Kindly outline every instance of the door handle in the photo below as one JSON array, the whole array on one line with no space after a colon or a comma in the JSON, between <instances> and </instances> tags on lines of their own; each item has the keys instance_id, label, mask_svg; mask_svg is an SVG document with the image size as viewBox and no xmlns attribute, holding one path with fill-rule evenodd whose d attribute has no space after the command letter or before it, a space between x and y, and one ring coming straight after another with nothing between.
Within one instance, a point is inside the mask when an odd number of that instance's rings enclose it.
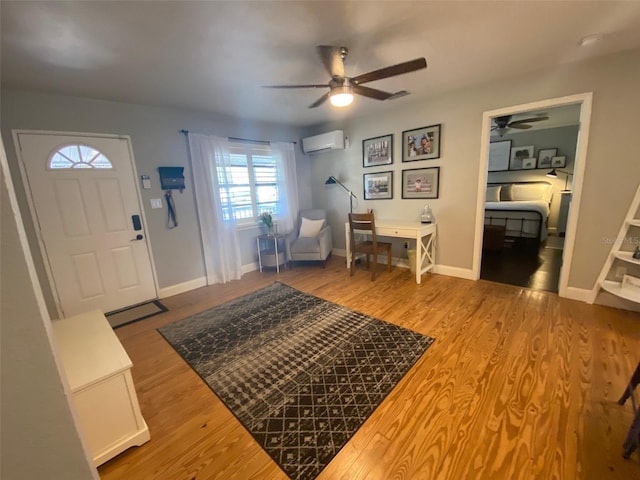
<instances>
[{"instance_id":1,"label":"door handle","mask_svg":"<svg viewBox=\"0 0 640 480\"><path fill-rule=\"evenodd\" d=\"M144 239L142 238L144 238L142 234L137 234L135 238L130 241L139 241Z\"/></svg>"}]
</instances>

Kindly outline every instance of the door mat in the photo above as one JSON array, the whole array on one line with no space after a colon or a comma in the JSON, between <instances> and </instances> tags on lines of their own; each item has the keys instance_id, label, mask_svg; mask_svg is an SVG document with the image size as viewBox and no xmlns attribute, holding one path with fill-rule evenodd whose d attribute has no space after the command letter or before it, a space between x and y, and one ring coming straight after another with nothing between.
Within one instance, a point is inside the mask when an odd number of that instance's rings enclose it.
<instances>
[{"instance_id":1,"label":"door mat","mask_svg":"<svg viewBox=\"0 0 640 480\"><path fill-rule=\"evenodd\" d=\"M114 329L137 321L142 320L167 311L169 310L161 303L157 300L156 300L109 313L105 315L109 323Z\"/></svg>"}]
</instances>

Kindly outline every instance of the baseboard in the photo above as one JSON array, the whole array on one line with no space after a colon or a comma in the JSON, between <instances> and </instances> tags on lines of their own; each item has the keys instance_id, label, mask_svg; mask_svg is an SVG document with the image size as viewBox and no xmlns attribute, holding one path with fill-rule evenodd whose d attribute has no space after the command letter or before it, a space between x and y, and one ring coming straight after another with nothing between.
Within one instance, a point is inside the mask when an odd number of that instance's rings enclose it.
<instances>
[{"instance_id":1,"label":"baseboard","mask_svg":"<svg viewBox=\"0 0 640 480\"><path fill-rule=\"evenodd\" d=\"M207 285L206 277L202 277L182 283L159 289L158 298L160 299L187 292ZM258 262L251 263L241 266L241 275L254 271L259 269Z\"/></svg>"},{"instance_id":2,"label":"baseboard","mask_svg":"<svg viewBox=\"0 0 640 480\"><path fill-rule=\"evenodd\" d=\"M566 290L565 295L561 295L565 298L576 300L588 303L591 303L593 293L591 289L585 289L573 287L567 287Z\"/></svg>"},{"instance_id":3,"label":"baseboard","mask_svg":"<svg viewBox=\"0 0 640 480\"><path fill-rule=\"evenodd\" d=\"M206 286L206 277L201 277L189 281L163 288L159 289L158 294L159 299L166 298L172 296L190 291L201 287Z\"/></svg>"},{"instance_id":4,"label":"baseboard","mask_svg":"<svg viewBox=\"0 0 640 480\"><path fill-rule=\"evenodd\" d=\"M259 270L259 264L256 262L244 265L241 266L241 274L243 275L250 272L254 271Z\"/></svg>"},{"instance_id":5,"label":"baseboard","mask_svg":"<svg viewBox=\"0 0 640 480\"><path fill-rule=\"evenodd\" d=\"M443 265L435 265L434 273L460 278L471 280L477 280L473 274L473 269L468 269Z\"/></svg>"}]
</instances>

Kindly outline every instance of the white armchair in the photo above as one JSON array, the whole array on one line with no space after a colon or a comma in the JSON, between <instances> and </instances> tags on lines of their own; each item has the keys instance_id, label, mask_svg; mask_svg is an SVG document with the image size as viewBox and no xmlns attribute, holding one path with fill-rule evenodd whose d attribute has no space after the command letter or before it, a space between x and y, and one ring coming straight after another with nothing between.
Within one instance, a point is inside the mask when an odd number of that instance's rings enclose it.
<instances>
[{"instance_id":1,"label":"white armchair","mask_svg":"<svg viewBox=\"0 0 640 480\"><path fill-rule=\"evenodd\" d=\"M324 268L327 259L331 253L332 249L332 233L331 226L327 223L327 219L326 211L321 209L309 209L300 211L297 224L292 233L287 236L285 244L287 257L291 263L298 261L321 261Z\"/></svg>"}]
</instances>

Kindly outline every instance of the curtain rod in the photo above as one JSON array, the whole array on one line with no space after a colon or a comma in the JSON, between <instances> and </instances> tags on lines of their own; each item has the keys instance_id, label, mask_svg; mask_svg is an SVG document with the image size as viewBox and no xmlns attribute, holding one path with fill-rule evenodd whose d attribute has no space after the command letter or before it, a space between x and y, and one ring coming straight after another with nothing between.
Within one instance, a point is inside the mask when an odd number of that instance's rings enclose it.
<instances>
[{"instance_id":1,"label":"curtain rod","mask_svg":"<svg viewBox=\"0 0 640 480\"><path fill-rule=\"evenodd\" d=\"M227 137L229 141L241 142L245 143L249 143L260 144L269 145L272 143L269 141L257 140L240 138L236 137ZM190 134L188 130L183 129L179 132L185 135L186 135ZM295 145L298 142L294 141L293 142L289 142Z\"/></svg>"}]
</instances>

